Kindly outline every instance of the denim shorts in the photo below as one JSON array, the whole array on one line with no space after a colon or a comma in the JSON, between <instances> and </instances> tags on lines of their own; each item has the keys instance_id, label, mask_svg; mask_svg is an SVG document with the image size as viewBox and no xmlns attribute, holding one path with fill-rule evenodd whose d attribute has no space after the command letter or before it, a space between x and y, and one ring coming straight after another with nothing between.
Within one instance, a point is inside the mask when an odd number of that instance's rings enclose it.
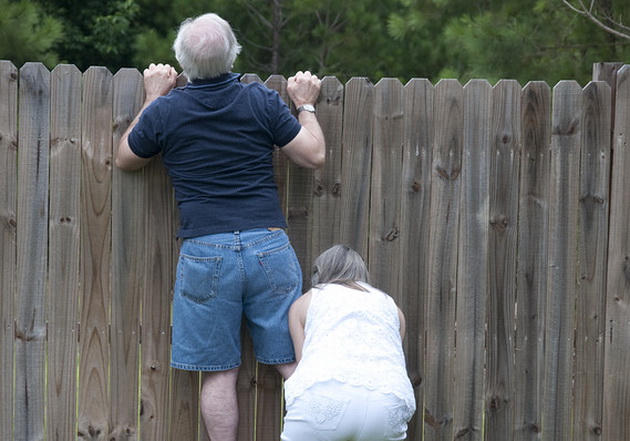
<instances>
[{"instance_id":1,"label":"denim shorts","mask_svg":"<svg viewBox=\"0 0 630 441\"><path fill-rule=\"evenodd\" d=\"M244 317L253 343L256 359L263 364L282 364L296 361L288 327L287 315L291 304L301 295L302 276L298 260L286 234L283 230L255 229L208 235L184 240L180 249L173 303L173 324L171 366L179 369L199 371L222 371L238 367L241 362L241 325Z\"/></svg>"}]
</instances>

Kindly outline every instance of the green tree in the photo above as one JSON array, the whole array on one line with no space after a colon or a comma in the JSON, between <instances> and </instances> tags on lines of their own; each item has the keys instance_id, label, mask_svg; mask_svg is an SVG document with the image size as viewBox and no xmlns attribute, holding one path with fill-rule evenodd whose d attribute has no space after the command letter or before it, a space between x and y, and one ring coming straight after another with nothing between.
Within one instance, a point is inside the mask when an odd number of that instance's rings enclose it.
<instances>
[{"instance_id":1,"label":"green tree","mask_svg":"<svg viewBox=\"0 0 630 441\"><path fill-rule=\"evenodd\" d=\"M561 1L573 11L589 20L598 27L608 33L620 39L630 40L630 26L624 24L624 17L628 17L630 6L627 1L599 0L592 0L587 3L582 0L563 0Z\"/></svg>"},{"instance_id":2,"label":"green tree","mask_svg":"<svg viewBox=\"0 0 630 441\"><path fill-rule=\"evenodd\" d=\"M376 81L384 76L411 76L410 72L417 74L423 66L422 57L407 57L405 51L417 49L390 36L387 31L387 22L381 18L398 5L398 0L356 0L352 2L332 0L215 0L212 4L212 10L208 11L206 1L176 0L169 2L162 0L138 0L141 7L139 23L142 24L136 47L135 64L141 66L158 61L177 65L170 48L178 25L184 18L198 15L207 12L216 12L230 22L243 49L235 65L235 71L258 73L263 79L270 74L292 75L298 70L310 70L320 75L335 75L343 81L353 76L366 76Z\"/></svg>"},{"instance_id":3,"label":"green tree","mask_svg":"<svg viewBox=\"0 0 630 441\"><path fill-rule=\"evenodd\" d=\"M39 6L31 1L23 0L17 2L8 0L0 0L0 52L0 58L12 61L18 68L26 62L33 61L42 62L49 68L53 68L58 62L58 58L51 48L62 37L62 26L60 22L50 16L46 16Z\"/></svg>"},{"instance_id":4,"label":"green tree","mask_svg":"<svg viewBox=\"0 0 630 441\"><path fill-rule=\"evenodd\" d=\"M501 78L516 78L522 84L534 80L543 80L553 84L562 79L575 79L584 84L590 79L592 63L628 58L630 47L618 38L598 29L572 12L559 0L538 0L534 2L522 2L518 0L475 2L467 5L460 1L434 0L430 4L435 8L446 10L452 8L440 21L442 27L433 38L437 50L431 57L441 60L435 66L442 66L433 73L435 80L446 77L457 78L463 82L471 78L485 78L492 81ZM401 0L402 12L390 15L390 34L402 41L413 41L417 39L418 29L427 22L420 19L427 15L427 7L408 0Z\"/></svg>"},{"instance_id":5,"label":"green tree","mask_svg":"<svg viewBox=\"0 0 630 441\"><path fill-rule=\"evenodd\" d=\"M135 24L135 18L138 12L138 6L135 0L113 0L104 2L100 0L39 0L42 5L50 16L54 17L63 24L63 36L53 47L61 61L77 65L83 71L90 66L97 65L105 66L115 71L124 66L132 66L135 38L137 31Z\"/></svg>"}]
</instances>

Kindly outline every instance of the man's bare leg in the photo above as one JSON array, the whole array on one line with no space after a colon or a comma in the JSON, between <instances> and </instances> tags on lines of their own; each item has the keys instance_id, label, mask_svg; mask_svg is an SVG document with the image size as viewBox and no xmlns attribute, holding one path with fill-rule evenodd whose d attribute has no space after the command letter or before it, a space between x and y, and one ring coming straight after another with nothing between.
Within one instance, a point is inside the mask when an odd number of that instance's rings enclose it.
<instances>
[{"instance_id":1,"label":"man's bare leg","mask_svg":"<svg viewBox=\"0 0 630 441\"><path fill-rule=\"evenodd\" d=\"M203 375L201 397L201 410L208 435L211 441L237 441L239 418L239 414L236 388L238 375L238 368L226 371L210 372L205 372Z\"/></svg>"}]
</instances>

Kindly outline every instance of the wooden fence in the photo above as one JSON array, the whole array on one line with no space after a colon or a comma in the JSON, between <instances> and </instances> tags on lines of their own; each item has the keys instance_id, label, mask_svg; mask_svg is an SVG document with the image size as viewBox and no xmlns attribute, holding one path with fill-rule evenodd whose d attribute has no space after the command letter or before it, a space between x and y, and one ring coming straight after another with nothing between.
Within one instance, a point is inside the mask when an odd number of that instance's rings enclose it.
<instances>
[{"instance_id":1,"label":"wooden fence","mask_svg":"<svg viewBox=\"0 0 630 441\"><path fill-rule=\"evenodd\" d=\"M375 285L390 293L404 310L409 325L405 345L410 376L416 389L419 411L410 424L409 440L569 441L574 440L630 441L630 66L602 64L594 67L595 81L583 87L572 81L562 81L552 88L543 82L471 82L412 80L404 85L390 77L373 84L365 78L354 78L344 85L334 78L325 78L317 111L327 139L328 157L324 169L307 172L276 156L277 176L289 223L289 232L307 277L313 256L335 242L347 243L366 256ZM117 141L144 99L140 72L126 68L114 74L95 66L82 73L73 65L59 65L51 72L39 63L26 63L19 71L8 61L0 61L0 406L0 440L207 440L198 410L199 375L169 368L170 303L177 249L174 233L177 221L171 189L158 160L139 173L117 171L112 160ZM238 387L241 413L240 440L278 441L283 413L281 382L274 369L255 363L247 337ZM286 97L286 80L272 75L265 83Z\"/></svg>"}]
</instances>

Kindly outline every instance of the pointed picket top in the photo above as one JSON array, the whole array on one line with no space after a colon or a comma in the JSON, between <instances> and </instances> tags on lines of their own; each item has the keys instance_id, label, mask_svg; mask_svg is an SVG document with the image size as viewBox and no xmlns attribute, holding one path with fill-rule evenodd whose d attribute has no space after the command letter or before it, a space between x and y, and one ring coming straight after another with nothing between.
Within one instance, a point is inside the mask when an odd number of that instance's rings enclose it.
<instances>
[{"instance_id":1,"label":"pointed picket top","mask_svg":"<svg viewBox=\"0 0 630 441\"><path fill-rule=\"evenodd\" d=\"M254 82L263 83L261 79L258 75L258 74L251 73L247 73L242 75L240 79L241 83L250 83Z\"/></svg>"},{"instance_id":2,"label":"pointed picket top","mask_svg":"<svg viewBox=\"0 0 630 441\"><path fill-rule=\"evenodd\" d=\"M287 87L288 81L284 76L276 74L272 74L268 78L264 83L267 87L271 89L276 90L287 104L291 103L290 102L287 91Z\"/></svg>"},{"instance_id":3,"label":"pointed picket top","mask_svg":"<svg viewBox=\"0 0 630 441\"><path fill-rule=\"evenodd\" d=\"M481 87L492 87L492 86L489 81L485 79L484 79L475 78L468 80L464 86L463 85L464 88Z\"/></svg>"}]
</instances>

